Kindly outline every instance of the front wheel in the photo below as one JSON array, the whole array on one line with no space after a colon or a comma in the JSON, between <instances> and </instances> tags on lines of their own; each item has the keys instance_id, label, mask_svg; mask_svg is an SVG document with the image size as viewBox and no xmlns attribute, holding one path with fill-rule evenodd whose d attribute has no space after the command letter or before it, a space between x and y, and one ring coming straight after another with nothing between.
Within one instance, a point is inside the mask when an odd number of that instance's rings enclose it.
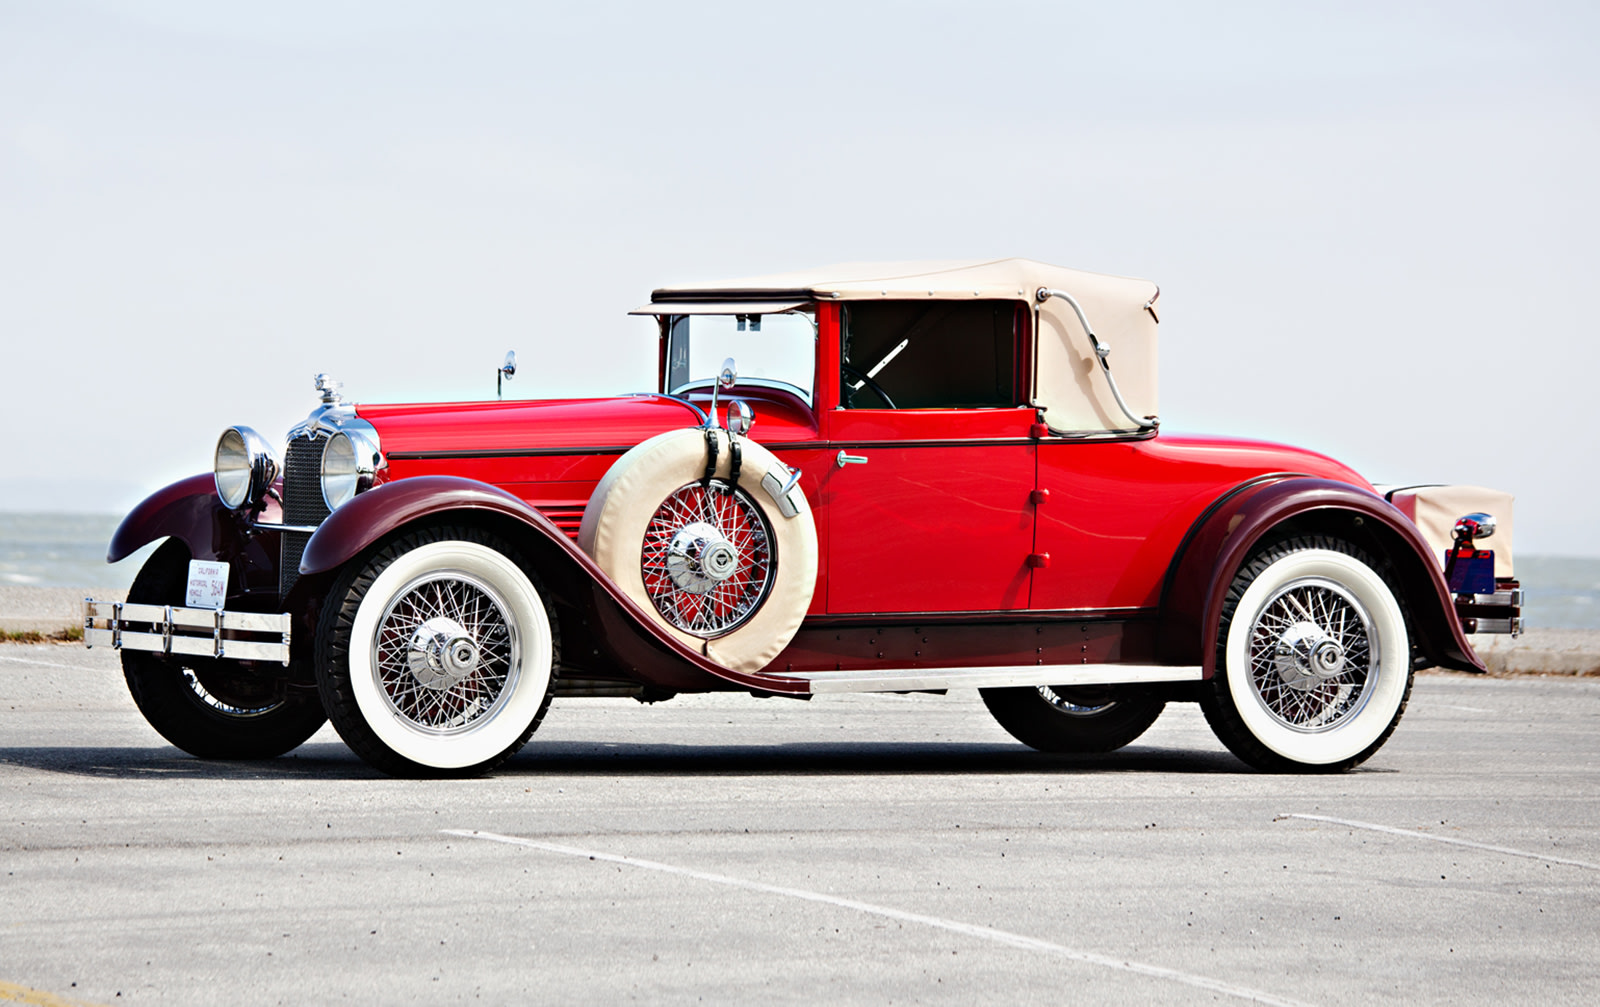
<instances>
[{"instance_id":1,"label":"front wheel","mask_svg":"<svg viewBox=\"0 0 1600 1007\"><path fill-rule=\"evenodd\" d=\"M474 528L428 528L402 536L341 576L325 602L317 642L317 678L324 705L341 738L366 762L385 773L403 776L468 776L490 771L519 750L542 719L552 696L558 652L557 625L547 601L509 544Z\"/></svg>"},{"instance_id":2,"label":"front wheel","mask_svg":"<svg viewBox=\"0 0 1600 1007\"><path fill-rule=\"evenodd\" d=\"M126 683L137 707L155 730L177 748L203 759L245 760L274 758L298 747L327 721L316 693L291 687L280 677L255 674L236 661L125 649L120 652ZM181 542L173 538L154 551L129 588L128 601L141 604L178 605L183 603L190 554Z\"/></svg>"},{"instance_id":3,"label":"front wheel","mask_svg":"<svg viewBox=\"0 0 1600 1007\"><path fill-rule=\"evenodd\" d=\"M1256 768L1269 771L1336 772L1358 765L1377 751L1395 729L1407 703L1413 679L1407 623L1399 601L1375 562L1346 542L1321 536L1286 539L1259 552L1240 568L1226 595L1219 627L1216 673L1202 694L1202 708L1215 733L1234 754Z\"/></svg>"},{"instance_id":4,"label":"front wheel","mask_svg":"<svg viewBox=\"0 0 1600 1007\"><path fill-rule=\"evenodd\" d=\"M1152 725L1164 708L1164 701L1135 688L1042 686L980 689L983 701L1002 728L1018 740L1038 750L1053 753L1101 753L1115 751L1133 742Z\"/></svg>"}]
</instances>

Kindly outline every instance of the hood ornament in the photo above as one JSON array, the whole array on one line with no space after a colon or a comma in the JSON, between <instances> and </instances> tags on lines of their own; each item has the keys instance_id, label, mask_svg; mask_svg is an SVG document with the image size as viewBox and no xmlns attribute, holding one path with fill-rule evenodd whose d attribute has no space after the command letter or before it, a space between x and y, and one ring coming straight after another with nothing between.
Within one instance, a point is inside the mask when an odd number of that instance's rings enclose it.
<instances>
[{"instance_id":1,"label":"hood ornament","mask_svg":"<svg viewBox=\"0 0 1600 1007\"><path fill-rule=\"evenodd\" d=\"M343 406L339 391L343 384L326 373L317 373L314 378L316 389L320 397L320 403L306 420L292 429L289 436L291 440L296 436L303 436L308 440L314 440L323 429L338 430L337 424L326 427L320 422L322 417L332 411L341 410Z\"/></svg>"},{"instance_id":2,"label":"hood ornament","mask_svg":"<svg viewBox=\"0 0 1600 1007\"><path fill-rule=\"evenodd\" d=\"M321 397L321 402L325 405L331 406L340 404L341 398L339 391L342 386L342 382L335 380L328 373L316 373L315 378L315 386Z\"/></svg>"}]
</instances>

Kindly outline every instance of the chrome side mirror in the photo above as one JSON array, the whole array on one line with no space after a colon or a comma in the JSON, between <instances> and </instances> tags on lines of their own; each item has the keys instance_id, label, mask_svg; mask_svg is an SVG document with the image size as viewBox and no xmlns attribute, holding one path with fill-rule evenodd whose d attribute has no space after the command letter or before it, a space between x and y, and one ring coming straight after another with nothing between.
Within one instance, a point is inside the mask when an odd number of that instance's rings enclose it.
<instances>
[{"instance_id":1,"label":"chrome side mirror","mask_svg":"<svg viewBox=\"0 0 1600 1007\"><path fill-rule=\"evenodd\" d=\"M735 385L737 378L737 372L735 360L731 357L725 359L719 372L711 388L711 404L706 416L705 426L709 429L716 427L718 420L717 406L718 390L731 390ZM728 415L732 416L731 408Z\"/></svg>"},{"instance_id":2,"label":"chrome side mirror","mask_svg":"<svg viewBox=\"0 0 1600 1007\"><path fill-rule=\"evenodd\" d=\"M503 382L512 379L516 372L516 356L514 351L507 351L503 364L497 369L497 399L503 396Z\"/></svg>"},{"instance_id":3,"label":"chrome side mirror","mask_svg":"<svg viewBox=\"0 0 1600 1007\"><path fill-rule=\"evenodd\" d=\"M1454 536L1457 541L1472 541L1489 538L1494 534L1497 524L1494 516L1486 513L1476 512L1458 518L1454 526Z\"/></svg>"},{"instance_id":4,"label":"chrome side mirror","mask_svg":"<svg viewBox=\"0 0 1600 1007\"><path fill-rule=\"evenodd\" d=\"M753 411L744 400L731 400L727 406L726 427L732 433L743 436L748 434L754 423L754 416Z\"/></svg>"}]
</instances>

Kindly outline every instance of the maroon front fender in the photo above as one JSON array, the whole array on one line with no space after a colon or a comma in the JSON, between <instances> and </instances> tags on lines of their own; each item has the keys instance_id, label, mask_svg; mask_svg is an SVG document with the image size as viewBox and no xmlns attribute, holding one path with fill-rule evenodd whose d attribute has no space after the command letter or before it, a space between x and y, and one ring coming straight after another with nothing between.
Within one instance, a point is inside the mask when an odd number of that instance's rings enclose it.
<instances>
[{"instance_id":1,"label":"maroon front fender","mask_svg":"<svg viewBox=\"0 0 1600 1007\"><path fill-rule=\"evenodd\" d=\"M390 482L359 495L333 512L311 537L298 568L303 576L328 573L347 563L385 536L433 515L463 511L515 520L531 532L539 534L594 587L595 602L588 614L595 628L607 639L606 646L644 677L667 686L682 676L670 671L651 674L639 665L649 663L645 651L672 658L699 671L744 687L768 692L805 693L809 687L802 681L735 672L713 663L660 626L615 584L599 566L543 514L509 493L487 483L453 476L418 476Z\"/></svg>"},{"instance_id":2,"label":"maroon front fender","mask_svg":"<svg viewBox=\"0 0 1600 1007\"><path fill-rule=\"evenodd\" d=\"M357 496L333 512L310 538L298 568L303 576L329 572L358 555L374 542L400 528L437 512L466 510L487 511L513 517L570 547L570 540L541 513L508 492L480 481L450 476L418 476L384 484Z\"/></svg>"},{"instance_id":3,"label":"maroon front fender","mask_svg":"<svg viewBox=\"0 0 1600 1007\"><path fill-rule=\"evenodd\" d=\"M1434 663L1464 671L1486 671L1463 634L1448 588L1426 542L1411 522L1396 508L1378 495L1346 483L1314 478L1286 478L1243 486L1214 506L1192 531L1181 554L1175 560L1162 599L1162 650L1167 660L1201 664L1208 679L1214 673L1219 621L1226 594L1236 573L1258 543L1274 528L1301 534L1330 534L1351 542L1388 559L1420 650Z\"/></svg>"},{"instance_id":4,"label":"maroon front fender","mask_svg":"<svg viewBox=\"0 0 1600 1007\"><path fill-rule=\"evenodd\" d=\"M204 474L190 477L163 488L136 505L120 524L111 538L107 556L107 563L116 563L147 544L168 536L183 540L194 558L214 559L224 547L219 539L224 517L229 513L216 495L214 475Z\"/></svg>"}]
</instances>

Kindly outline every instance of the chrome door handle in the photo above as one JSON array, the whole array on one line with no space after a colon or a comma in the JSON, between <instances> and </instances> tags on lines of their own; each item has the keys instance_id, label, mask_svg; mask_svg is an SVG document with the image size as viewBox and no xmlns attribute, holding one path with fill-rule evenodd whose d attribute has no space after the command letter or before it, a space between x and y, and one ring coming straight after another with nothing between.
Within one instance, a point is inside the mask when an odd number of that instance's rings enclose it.
<instances>
[{"instance_id":1,"label":"chrome door handle","mask_svg":"<svg viewBox=\"0 0 1600 1007\"><path fill-rule=\"evenodd\" d=\"M868 458L864 456L854 455L848 454L845 450L840 450L836 457L836 462L839 468L851 464L867 464Z\"/></svg>"}]
</instances>

